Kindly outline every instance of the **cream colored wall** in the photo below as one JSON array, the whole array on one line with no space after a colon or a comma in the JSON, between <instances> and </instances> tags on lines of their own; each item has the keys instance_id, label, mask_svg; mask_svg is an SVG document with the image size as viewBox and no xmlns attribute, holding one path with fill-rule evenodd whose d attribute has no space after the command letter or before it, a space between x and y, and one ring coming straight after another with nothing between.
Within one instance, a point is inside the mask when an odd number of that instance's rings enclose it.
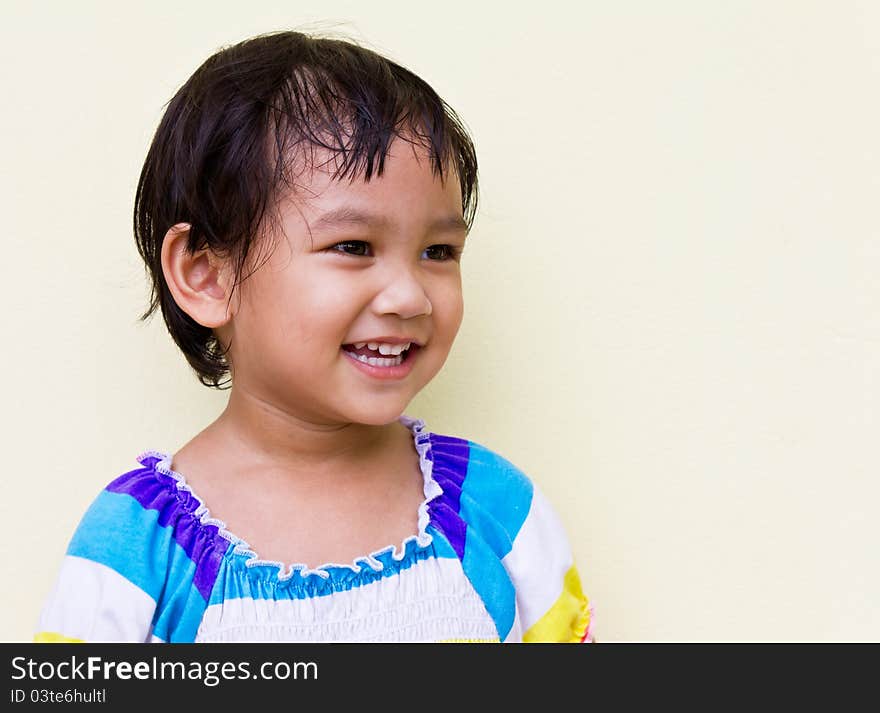
<instances>
[{"instance_id":1,"label":"cream colored wall","mask_svg":"<svg viewBox=\"0 0 880 713\"><path fill-rule=\"evenodd\" d=\"M5 3L0 60L3 75L2 280L4 496L0 501L0 639L28 640L75 523L98 490L148 448L174 450L219 413L227 397L199 386L160 323L138 324L148 293L131 234L130 214L137 175L164 104L199 63L220 46L262 32L318 21L361 39L422 75L459 111L474 135L481 164L482 205L464 262L467 317L446 369L409 409L440 431L471 437L508 456L545 489L567 525L587 590L596 603L596 634L604 641L880 641L877 513L880 415L880 219L880 5L868 2L541 2L529 6L449 0L430 13L409 2L203 2Z\"/></svg>"}]
</instances>

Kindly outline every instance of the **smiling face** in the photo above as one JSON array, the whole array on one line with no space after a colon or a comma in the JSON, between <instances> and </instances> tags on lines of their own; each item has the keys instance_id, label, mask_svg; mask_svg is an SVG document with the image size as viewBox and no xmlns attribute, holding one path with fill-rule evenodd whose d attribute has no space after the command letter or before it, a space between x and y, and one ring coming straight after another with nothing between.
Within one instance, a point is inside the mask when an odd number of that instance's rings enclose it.
<instances>
[{"instance_id":1,"label":"smiling face","mask_svg":"<svg viewBox=\"0 0 880 713\"><path fill-rule=\"evenodd\" d=\"M460 188L455 173L444 173L445 183L433 174L427 152L399 139L391 145L382 176L366 181L333 180L328 172L315 168L308 184L280 206L282 223L273 237L270 258L261 253L255 272L242 282L231 322L216 330L222 342L228 344L234 386L286 412L313 423L389 424L401 415L413 397L438 373L449 353L462 320L463 308L459 257L466 235ZM400 355L394 354L409 341L414 344Z\"/></svg>"}]
</instances>

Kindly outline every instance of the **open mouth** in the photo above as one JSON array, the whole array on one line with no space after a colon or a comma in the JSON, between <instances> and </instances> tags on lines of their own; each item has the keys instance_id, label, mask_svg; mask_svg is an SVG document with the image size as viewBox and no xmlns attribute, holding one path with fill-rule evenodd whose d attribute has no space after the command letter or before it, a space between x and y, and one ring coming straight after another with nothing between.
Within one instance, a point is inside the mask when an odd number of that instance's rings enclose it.
<instances>
[{"instance_id":1,"label":"open mouth","mask_svg":"<svg viewBox=\"0 0 880 713\"><path fill-rule=\"evenodd\" d=\"M343 344L342 349L362 363L377 367L389 367L398 366L410 358L420 348L416 343L399 344L395 345L374 343L356 343L354 344Z\"/></svg>"}]
</instances>

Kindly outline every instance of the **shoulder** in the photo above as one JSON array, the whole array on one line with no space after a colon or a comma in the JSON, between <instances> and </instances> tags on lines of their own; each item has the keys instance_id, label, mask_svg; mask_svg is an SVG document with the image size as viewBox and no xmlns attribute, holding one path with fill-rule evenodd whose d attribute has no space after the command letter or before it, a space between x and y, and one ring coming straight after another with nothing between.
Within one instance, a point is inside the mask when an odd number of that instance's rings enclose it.
<instances>
[{"instance_id":1,"label":"shoulder","mask_svg":"<svg viewBox=\"0 0 880 713\"><path fill-rule=\"evenodd\" d=\"M154 469L162 454L146 453L137 458L141 466L120 475L107 484L96 496L82 517L72 537L66 555L101 565L118 573L153 596L157 588L150 561L155 559L156 550L169 544L166 538L161 538L160 509L166 510L173 497L173 485ZM152 550L150 559L142 555L147 548Z\"/></svg>"},{"instance_id":2,"label":"shoulder","mask_svg":"<svg viewBox=\"0 0 880 713\"><path fill-rule=\"evenodd\" d=\"M480 534L490 542L497 556L502 557L508 552L532 509L537 496L535 484L523 471L510 460L491 448L471 439L434 433L426 435L425 456L431 465L431 475L443 492L435 509L443 509L447 517L454 513L476 534Z\"/></svg>"},{"instance_id":3,"label":"shoulder","mask_svg":"<svg viewBox=\"0 0 880 713\"><path fill-rule=\"evenodd\" d=\"M205 508L178 477L166 467L171 458L159 452L147 451L136 459L141 466L117 476L99 493L83 516L68 546L67 555L104 566L124 577L155 599L159 597L171 572L178 576L200 564L208 552L214 561L225 551L228 543L220 538L218 528L202 521ZM220 563L213 561L214 569Z\"/></svg>"}]
</instances>

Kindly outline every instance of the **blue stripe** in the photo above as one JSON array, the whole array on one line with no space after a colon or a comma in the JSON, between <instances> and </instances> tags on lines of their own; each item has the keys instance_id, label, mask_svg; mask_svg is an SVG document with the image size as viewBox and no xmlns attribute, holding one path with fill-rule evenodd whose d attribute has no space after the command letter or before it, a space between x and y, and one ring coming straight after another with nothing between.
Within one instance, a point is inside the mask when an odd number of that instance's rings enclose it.
<instances>
[{"instance_id":1,"label":"blue stripe","mask_svg":"<svg viewBox=\"0 0 880 713\"><path fill-rule=\"evenodd\" d=\"M501 640L505 639L513 624L516 610L515 597L515 590L508 573L487 542L481 538L474 528L468 527L465 547L465 553L462 563L463 570L479 595L493 620Z\"/></svg>"},{"instance_id":2,"label":"blue stripe","mask_svg":"<svg viewBox=\"0 0 880 713\"><path fill-rule=\"evenodd\" d=\"M85 513L68 547L67 554L95 561L113 569L157 601L162 591L171 535L170 531L157 525L158 511L144 510L132 496L102 491Z\"/></svg>"},{"instance_id":3,"label":"blue stripe","mask_svg":"<svg viewBox=\"0 0 880 713\"><path fill-rule=\"evenodd\" d=\"M170 583L162 604L157 609L157 617L154 618L153 633L164 641L172 643L193 643L207 606L206 601L191 581L196 567L192 566L188 577L175 577Z\"/></svg>"},{"instance_id":4,"label":"blue stripe","mask_svg":"<svg viewBox=\"0 0 880 713\"><path fill-rule=\"evenodd\" d=\"M521 471L501 456L476 443L471 442L467 472L462 489L460 510L462 517L468 524L468 530L475 529L490 546L498 559L507 555L530 510L533 492L533 484Z\"/></svg>"}]
</instances>

